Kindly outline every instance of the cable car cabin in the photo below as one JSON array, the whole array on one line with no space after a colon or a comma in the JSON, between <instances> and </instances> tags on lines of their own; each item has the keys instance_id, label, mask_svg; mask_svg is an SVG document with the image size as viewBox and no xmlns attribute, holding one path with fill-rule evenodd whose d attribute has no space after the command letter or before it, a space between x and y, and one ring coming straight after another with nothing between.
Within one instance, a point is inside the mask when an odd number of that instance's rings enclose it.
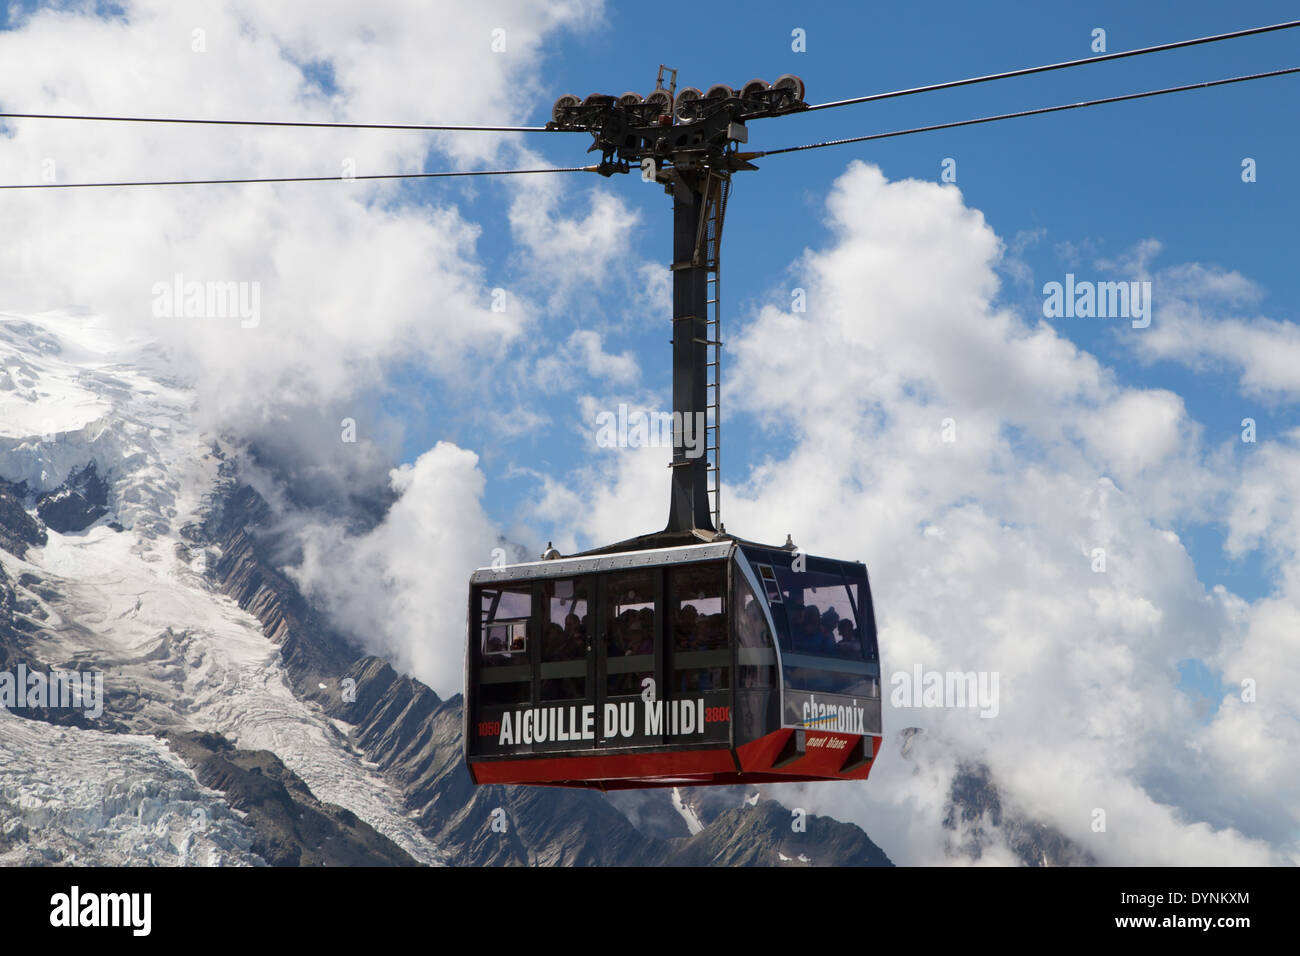
<instances>
[{"instance_id":1,"label":"cable car cabin","mask_svg":"<svg viewBox=\"0 0 1300 956\"><path fill-rule=\"evenodd\" d=\"M532 784L606 789L866 778L881 741L880 668L871 595L864 565L800 555L788 550L728 539L710 543L570 557L475 571L471 579L464 739L467 764L475 783Z\"/></svg>"}]
</instances>

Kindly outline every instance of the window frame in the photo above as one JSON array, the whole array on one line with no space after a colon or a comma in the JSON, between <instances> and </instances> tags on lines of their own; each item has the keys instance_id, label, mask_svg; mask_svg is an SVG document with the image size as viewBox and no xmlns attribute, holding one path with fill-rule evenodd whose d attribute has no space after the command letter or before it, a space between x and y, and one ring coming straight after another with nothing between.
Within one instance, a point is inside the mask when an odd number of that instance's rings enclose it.
<instances>
[{"instance_id":1,"label":"window frame","mask_svg":"<svg viewBox=\"0 0 1300 956\"><path fill-rule=\"evenodd\" d=\"M695 693L727 691L732 694L735 684L734 659L735 635L731 607L730 587L731 561L710 560L666 566L660 569L664 596L663 633L664 643L665 675L671 682L671 694L665 694L665 685L659 684L661 699L683 698ZM676 638L677 617L681 603L676 594L675 576L698 568L716 568L722 581L718 597L723 624L723 646L697 650L678 650ZM715 670L724 667L727 683L725 687L681 689L677 683L678 672L699 672ZM712 595L702 600L714 599Z\"/></svg>"}]
</instances>

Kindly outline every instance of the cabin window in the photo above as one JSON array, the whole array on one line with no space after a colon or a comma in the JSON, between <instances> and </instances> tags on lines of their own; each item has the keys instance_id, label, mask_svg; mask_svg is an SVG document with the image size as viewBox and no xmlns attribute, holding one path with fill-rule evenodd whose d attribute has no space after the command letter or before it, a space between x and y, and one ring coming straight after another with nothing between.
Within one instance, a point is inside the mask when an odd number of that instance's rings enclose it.
<instances>
[{"instance_id":1,"label":"cabin window","mask_svg":"<svg viewBox=\"0 0 1300 956\"><path fill-rule=\"evenodd\" d=\"M772 638L761 603L743 575L736 572L733 606L736 623L737 645L737 680L739 689L768 689L775 685L775 657L772 647Z\"/></svg>"},{"instance_id":2,"label":"cabin window","mask_svg":"<svg viewBox=\"0 0 1300 956\"><path fill-rule=\"evenodd\" d=\"M480 593L481 630L480 635L480 663L486 667L498 667L527 664L528 656L528 624L532 609L531 585L521 585L502 589L484 588Z\"/></svg>"},{"instance_id":3,"label":"cabin window","mask_svg":"<svg viewBox=\"0 0 1300 956\"><path fill-rule=\"evenodd\" d=\"M649 569L611 574L606 579L606 693L610 696L640 695L642 680L654 675L656 630L655 607L655 572Z\"/></svg>"},{"instance_id":4,"label":"cabin window","mask_svg":"<svg viewBox=\"0 0 1300 956\"><path fill-rule=\"evenodd\" d=\"M542 622L540 691L542 700L561 700L584 699L586 695L588 637L590 625L589 579L584 578L570 578L543 582L544 616Z\"/></svg>"},{"instance_id":5,"label":"cabin window","mask_svg":"<svg viewBox=\"0 0 1300 956\"><path fill-rule=\"evenodd\" d=\"M529 662L529 622L532 615L532 589L530 584L518 584L504 587L486 587L480 590L480 635L478 660L480 667L480 704L486 706L510 706L531 701L531 668Z\"/></svg>"},{"instance_id":6,"label":"cabin window","mask_svg":"<svg viewBox=\"0 0 1300 956\"><path fill-rule=\"evenodd\" d=\"M672 685L679 693L725 689L729 686L730 667L725 602L725 566L721 563L672 567L668 571L669 618L672 640L674 673Z\"/></svg>"}]
</instances>

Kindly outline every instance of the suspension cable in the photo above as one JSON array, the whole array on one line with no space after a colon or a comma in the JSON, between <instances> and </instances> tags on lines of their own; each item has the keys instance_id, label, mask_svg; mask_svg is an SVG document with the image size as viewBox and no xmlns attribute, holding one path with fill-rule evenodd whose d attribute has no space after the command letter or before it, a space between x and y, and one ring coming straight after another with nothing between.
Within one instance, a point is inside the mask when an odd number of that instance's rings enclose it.
<instances>
[{"instance_id":1,"label":"suspension cable","mask_svg":"<svg viewBox=\"0 0 1300 956\"><path fill-rule=\"evenodd\" d=\"M742 158L750 159L803 151L838 145L868 141L993 122L1010 119L1045 114L1187 91L1300 73L1300 67L1296 67L1172 87L1053 106L905 129L826 141L765 151L739 154Z\"/></svg>"},{"instance_id":2,"label":"suspension cable","mask_svg":"<svg viewBox=\"0 0 1300 956\"><path fill-rule=\"evenodd\" d=\"M477 132L549 132L546 126L463 125L380 124L333 122L209 119L38 113L0 112L0 119L38 119L104 122L237 126L385 130L442 131Z\"/></svg>"},{"instance_id":3,"label":"suspension cable","mask_svg":"<svg viewBox=\"0 0 1300 956\"><path fill-rule=\"evenodd\" d=\"M0 185L0 189L99 188L110 187L251 184L315 182L362 180L390 180L519 175L550 173L585 172L597 172L596 166L498 170L452 171L394 174L378 174L346 176L283 177L147 181L130 181L75 183L55 183Z\"/></svg>"},{"instance_id":4,"label":"suspension cable","mask_svg":"<svg viewBox=\"0 0 1300 956\"><path fill-rule=\"evenodd\" d=\"M887 99L978 84L995 80L1030 75L1193 46L1299 27L1300 19L1270 25L1118 52L968 78L812 105L799 112L807 112Z\"/></svg>"}]
</instances>

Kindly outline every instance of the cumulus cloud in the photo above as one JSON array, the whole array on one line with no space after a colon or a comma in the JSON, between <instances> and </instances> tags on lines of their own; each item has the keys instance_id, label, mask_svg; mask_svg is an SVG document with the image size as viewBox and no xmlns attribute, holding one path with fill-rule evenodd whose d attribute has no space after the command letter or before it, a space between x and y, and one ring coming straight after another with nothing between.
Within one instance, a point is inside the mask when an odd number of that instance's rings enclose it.
<instances>
[{"instance_id":1,"label":"cumulus cloud","mask_svg":"<svg viewBox=\"0 0 1300 956\"><path fill-rule=\"evenodd\" d=\"M630 236L641 220L639 215L628 208L622 199L603 189L590 192L584 216L583 209L569 210L575 201L567 184L557 176L522 177L509 213L512 234L522 255L527 281L547 290L549 310L559 310L578 291L605 284L613 271L616 277L626 271L622 264Z\"/></svg>"},{"instance_id":2,"label":"cumulus cloud","mask_svg":"<svg viewBox=\"0 0 1300 956\"><path fill-rule=\"evenodd\" d=\"M747 537L780 542L787 532L808 552L863 559L872 574L885 676L914 669L998 673L1001 704L996 718L982 720L974 710L885 705L888 731L917 725L950 742L953 751L919 767L886 748L867 785L796 790L799 805L857 821L899 861L945 862L942 822L948 787L960 759L984 759L1007 797L1105 863L1260 863L1296 859L1297 787L1294 733L1281 723L1300 712L1295 681L1270 681L1271 709L1226 701L1213 724L1199 724L1191 699L1179 690L1178 661L1197 658L1224 665L1225 681L1293 653L1283 633L1294 605L1250 607L1222 589L1207 591L1172 523L1218 513L1246 483L1234 458L1204 443L1200 426L1172 390L1121 386L1113 372L1037 316L1022 316L1000 304L998 268L1005 254L999 238L955 188L913 181L888 182L875 167L853 162L827 196L826 244L806 252L794 268L808 311L793 314L785 303L763 307L729 337L728 396L753 428L792 444L743 475L730 475L725 492L727 528ZM664 486L648 462L627 457L550 502L601 500L613 478L623 501L637 502ZM574 507L565 514L593 538L610 541L627 531L622 513ZM1224 779L1238 780L1232 747L1237 739L1259 748L1261 761L1244 795L1224 797ZM1240 515L1238 541L1282 534L1280 508ZM1160 246L1147 242L1130 257L1143 270ZM1093 829L1097 808L1106 810L1107 830ZM1277 482L1286 471L1280 461L1267 472Z\"/></svg>"},{"instance_id":3,"label":"cumulus cloud","mask_svg":"<svg viewBox=\"0 0 1300 956\"><path fill-rule=\"evenodd\" d=\"M1172 303L1160 310L1160 318L1150 337L1142 341L1142 355L1150 360L1165 359L1176 361L1196 370L1225 369L1235 373L1243 394L1271 402L1300 400L1300 326L1294 322L1274 320L1264 317L1247 318L1207 316L1180 303Z\"/></svg>"},{"instance_id":4,"label":"cumulus cloud","mask_svg":"<svg viewBox=\"0 0 1300 956\"><path fill-rule=\"evenodd\" d=\"M396 184L341 180L337 183L102 190L52 190L7 194L0 251L4 306L20 313L69 308L106 317L123 335L154 339L171 371L199 387L202 424L250 438L272 456L282 431L336 434L342 417L358 417L363 440L381 440L390 456L401 436L382 413L387 381L403 366L466 390L537 317L526 297L504 312L493 308L493 279L478 259L482 227L463 214L450 183L421 201ZM119 16L101 16L98 3L68 4L27 13L0 37L0 61L23 66L0 73L0 104L17 111L358 122L520 122L533 102L546 41L560 30L586 30L601 16L598 2L473 4L449 9L411 2L371 9L340 2L178 4L164 0L128 0ZM505 160L519 151L518 136L21 121L6 127L0 143L0 177L9 182L104 180L397 173ZM258 299L255 319L211 310L195 316L164 300L171 286L191 282L233 284ZM339 445L336 439L296 450L328 465ZM514 208L533 222L542 201L522 192ZM492 50L496 30L504 30L503 51Z\"/></svg>"},{"instance_id":5,"label":"cumulus cloud","mask_svg":"<svg viewBox=\"0 0 1300 956\"><path fill-rule=\"evenodd\" d=\"M494 549L504 544L480 505L485 481L475 454L442 441L412 464L392 470L390 477L395 501L379 526L361 534L350 534L337 522L318 523L301 532L302 562L291 572L309 598L318 603L368 651L388 659L399 670L417 677L445 697L462 690L465 635L466 569L490 565Z\"/></svg>"},{"instance_id":6,"label":"cumulus cloud","mask_svg":"<svg viewBox=\"0 0 1300 956\"><path fill-rule=\"evenodd\" d=\"M1268 317L1257 311L1266 293L1242 273L1197 263L1183 263L1145 274L1154 280L1155 322L1135 342L1138 355L1144 362L1171 361L1197 372L1225 372L1235 376L1242 394L1271 403L1292 403L1300 399L1300 326L1294 321Z\"/></svg>"},{"instance_id":7,"label":"cumulus cloud","mask_svg":"<svg viewBox=\"0 0 1300 956\"><path fill-rule=\"evenodd\" d=\"M626 350L616 355L605 351L603 336L599 332L588 329L578 329L571 333L561 349L538 360L532 371L531 381L539 391L547 393L571 389L582 383L587 376L616 385L625 385L635 381L640 373L640 367L632 354Z\"/></svg>"}]
</instances>

